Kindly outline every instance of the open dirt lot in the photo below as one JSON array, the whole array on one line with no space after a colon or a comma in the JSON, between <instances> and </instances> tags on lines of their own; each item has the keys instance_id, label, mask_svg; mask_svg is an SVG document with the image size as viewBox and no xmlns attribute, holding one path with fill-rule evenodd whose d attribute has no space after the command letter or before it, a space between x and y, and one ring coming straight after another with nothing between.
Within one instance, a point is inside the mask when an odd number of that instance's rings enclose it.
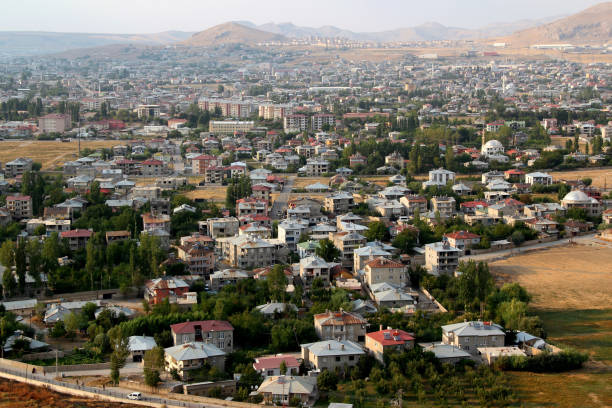
<instances>
[{"instance_id":1,"label":"open dirt lot","mask_svg":"<svg viewBox=\"0 0 612 408\"><path fill-rule=\"evenodd\" d=\"M0 408L20 408L24 407L33 408L53 408L57 407L68 408L117 408L121 407L132 408L138 407L137 405L97 401L88 399L75 397L59 393L42 388L3 379L0 379Z\"/></svg>"},{"instance_id":2,"label":"open dirt lot","mask_svg":"<svg viewBox=\"0 0 612 408\"><path fill-rule=\"evenodd\" d=\"M602 309L609 308L612 301L612 248L606 247L574 244L576 245L554 248L511 257L506 259L490 263L491 272L501 281L517 282L524 286L533 297L531 306L538 309L564 310L571 309Z\"/></svg>"},{"instance_id":3,"label":"open dirt lot","mask_svg":"<svg viewBox=\"0 0 612 408\"><path fill-rule=\"evenodd\" d=\"M188 198L192 200L199 199L203 199L214 202L219 203L224 203L226 198L227 186L207 186L202 189L197 189L183 194Z\"/></svg>"},{"instance_id":4,"label":"open dirt lot","mask_svg":"<svg viewBox=\"0 0 612 408\"><path fill-rule=\"evenodd\" d=\"M552 172L553 180L557 181L561 179L570 180L577 180L585 178L592 178L592 186L603 188L605 185L608 189L612 187L612 168L587 169L583 169L571 171L557 172Z\"/></svg>"},{"instance_id":5,"label":"open dirt lot","mask_svg":"<svg viewBox=\"0 0 612 408\"><path fill-rule=\"evenodd\" d=\"M67 161L78 159L78 142L38 141L28 140L26 141L0 141L0 162L5 163L13 160L19 157L28 157L34 160L41 163L44 170L51 170ZM90 148L88 149L107 148L121 144L121 141L109 140L101 140L99 141L81 141L81 149Z\"/></svg>"}]
</instances>

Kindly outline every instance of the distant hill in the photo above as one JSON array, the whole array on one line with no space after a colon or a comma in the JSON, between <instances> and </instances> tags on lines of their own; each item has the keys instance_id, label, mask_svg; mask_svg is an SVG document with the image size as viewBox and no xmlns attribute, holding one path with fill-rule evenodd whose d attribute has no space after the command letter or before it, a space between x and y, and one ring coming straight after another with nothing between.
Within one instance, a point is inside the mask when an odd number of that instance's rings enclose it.
<instances>
[{"instance_id":1,"label":"distant hill","mask_svg":"<svg viewBox=\"0 0 612 408\"><path fill-rule=\"evenodd\" d=\"M383 42L400 41L404 42L415 41L428 41L456 39L472 40L509 35L518 30L534 27L554 20L559 17L536 20L527 19L509 23L494 23L478 29L468 29L453 27L448 27L438 23L432 22L413 27L407 27L379 32L355 32L332 26L310 27L297 26L291 23L267 23L258 26L250 22L239 21L239 23L246 26L292 38L301 38L313 36L317 37L342 38L359 41L368 41Z\"/></svg>"},{"instance_id":2,"label":"distant hill","mask_svg":"<svg viewBox=\"0 0 612 408\"><path fill-rule=\"evenodd\" d=\"M192 35L189 39L182 41L182 45L205 47L227 44L241 44L254 45L258 43L270 41L283 41L288 38L282 35L264 31L235 22L230 22L218 25Z\"/></svg>"},{"instance_id":3,"label":"distant hill","mask_svg":"<svg viewBox=\"0 0 612 408\"><path fill-rule=\"evenodd\" d=\"M39 32L17 31L0 31L0 56L24 56L56 53L79 48L89 48L117 44L154 45L164 45L181 41L190 37L193 33L178 31L171 31L149 34L124 34L80 33Z\"/></svg>"},{"instance_id":4,"label":"distant hill","mask_svg":"<svg viewBox=\"0 0 612 408\"><path fill-rule=\"evenodd\" d=\"M576 45L601 44L609 43L612 38L612 2L605 2L589 8L581 12L555 21L541 26L520 31L503 39L512 46L527 46L536 44L557 43L568 43Z\"/></svg>"}]
</instances>

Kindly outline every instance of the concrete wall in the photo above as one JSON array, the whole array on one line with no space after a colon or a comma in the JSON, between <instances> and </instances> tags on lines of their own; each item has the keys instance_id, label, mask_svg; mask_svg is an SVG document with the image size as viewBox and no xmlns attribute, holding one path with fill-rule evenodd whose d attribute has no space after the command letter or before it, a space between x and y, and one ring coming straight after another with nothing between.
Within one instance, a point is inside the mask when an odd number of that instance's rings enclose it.
<instances>
[{"instance_id":1,"label":"concrete wall","mask_svg":"<svg viewBox=\"0 0 612 408\"><path fill-rule=\"evenodd\" d=\"M49 352L45 352L26 354L24 355L20 358L24 361L41 360L54 359L56 356L56 352L54 351L47 351ZM63 351L59 350L57 354L57 358L61 358L71 353L66 353Z\"/></svg>"}]
</instances>

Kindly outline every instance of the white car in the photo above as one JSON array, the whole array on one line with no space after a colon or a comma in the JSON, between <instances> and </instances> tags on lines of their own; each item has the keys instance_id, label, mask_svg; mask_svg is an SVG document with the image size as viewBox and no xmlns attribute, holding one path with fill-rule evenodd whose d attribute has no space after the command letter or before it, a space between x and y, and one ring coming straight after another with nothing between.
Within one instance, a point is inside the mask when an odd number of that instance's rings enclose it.
<instances>
[{"instance_id":1,"label":"white car","mask_svg":"<svg viewBox=\"0 0 612 408\"><path fill-rule=\"evenodd\" d=\"M133 392L129 394L128 394L127 398L131 400L141 400L142 398L142 394L139 392Z\"/></svg>"}]
</instances>

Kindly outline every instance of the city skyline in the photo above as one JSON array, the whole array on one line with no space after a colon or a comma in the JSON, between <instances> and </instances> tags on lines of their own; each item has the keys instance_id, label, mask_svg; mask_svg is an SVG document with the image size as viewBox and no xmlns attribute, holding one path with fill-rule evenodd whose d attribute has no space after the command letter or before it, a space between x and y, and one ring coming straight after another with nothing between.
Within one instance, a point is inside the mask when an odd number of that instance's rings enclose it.
<instances>
[{"instance_id":1,"label":"city skyline","mask_svg":"<svg viewBox=\"0 0 612 408\"><path fill-rule=\"evenodd\" d=\"M1 31L37 31L99 33L152 33L166 31L198 31L229 21L248 21L257 24L290 22L299 26L319 27L329 25L357 32L372 32L389 30L434 22L449 26L474 29L497 23L506 23L528 19L536 20L574 13L603 2L596 0L585 0L581 2L544 0L533 2L518 0L513 2L473 0L463 1L441 0L421 4L392 0L374 3L366 0L338 0L332 3L315 0L308 3L292 1L269 0L264 7L245 0L229 0L223 3L207 3L191 0L177 0L172 2L165 0L132 0L127 4L118 0L106 0L103 8L92 8L90 3L71 0L58 0L51 9L45 0L28 0L20 3L12 3L4 8L0 20Z\"/></svg>"}]
</instances>

